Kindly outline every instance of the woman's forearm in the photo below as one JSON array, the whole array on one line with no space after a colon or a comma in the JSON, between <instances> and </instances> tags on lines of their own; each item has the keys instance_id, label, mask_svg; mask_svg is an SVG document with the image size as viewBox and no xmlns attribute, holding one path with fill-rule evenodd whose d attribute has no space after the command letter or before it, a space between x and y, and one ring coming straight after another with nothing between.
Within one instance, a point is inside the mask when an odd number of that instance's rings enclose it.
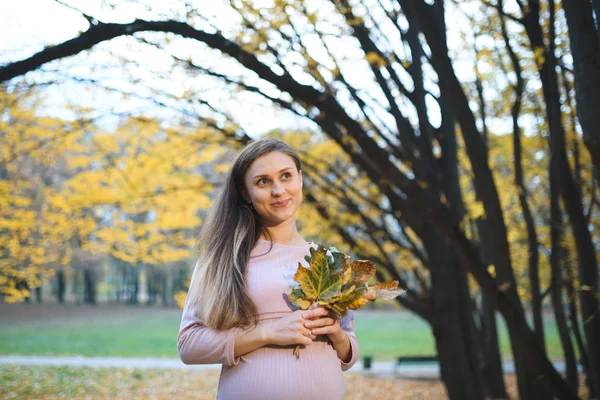
<instances>
[{"instance_id":1,"label":"woman's forearm","mask_svg":"<svg viewBox=\"0 0 600 400\"><path fill-rule=\"evenodd\" d=\"M270 343L269 337L264 325L258 325L247 330L239 330L235 338L234 355L236 358L256 350Z\"/></svg>"},{"instance_id":2,"label":"woman's forearm","mask_svg":"<svg viewBox=\"0 0 600 400\"><path fill-rule=\"evenodd\" d=\"M342 338L337 341L332 341L332 345L335 350L337 354L339 359L340 359L344 362L349 362L352 357L351 347L350 340L347 334L342 331L343 335Z\"/></svg>"}]
</instances>

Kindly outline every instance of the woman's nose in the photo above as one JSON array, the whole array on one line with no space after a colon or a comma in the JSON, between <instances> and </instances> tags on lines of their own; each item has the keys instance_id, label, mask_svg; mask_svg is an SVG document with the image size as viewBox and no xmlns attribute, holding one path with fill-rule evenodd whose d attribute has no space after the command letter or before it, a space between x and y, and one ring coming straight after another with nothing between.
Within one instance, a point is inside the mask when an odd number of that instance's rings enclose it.
<instances>
[{"instance_id":1,"label":"woman's nose","mask_svg":"<svg viewBox=\"0 0 600 400\"><path fill-rule=\"evenodd\" d=\"M283 194L284 190L281 184L275 182L272 186L272 195L275 196L279 196Z\"/></svg>"}]
</instances>

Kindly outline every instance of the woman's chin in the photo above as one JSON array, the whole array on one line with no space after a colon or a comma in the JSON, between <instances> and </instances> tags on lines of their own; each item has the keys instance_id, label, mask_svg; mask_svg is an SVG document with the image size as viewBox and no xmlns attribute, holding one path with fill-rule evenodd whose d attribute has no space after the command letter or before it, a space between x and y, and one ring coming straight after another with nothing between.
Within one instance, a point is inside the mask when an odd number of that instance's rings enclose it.
<instances>
[{"instance_id":1,"label":"woman's chin","mask_svg":"<svg viewBox=\"0 0 600 400\"><path fill-rule=\"evenodd\" d=\"M276 226L287 221L295 216L295 212L291 212L287 210L285 212L273 213L266 218L262 217L264 222L267 226Z\"/></svg>"}]
</instances>

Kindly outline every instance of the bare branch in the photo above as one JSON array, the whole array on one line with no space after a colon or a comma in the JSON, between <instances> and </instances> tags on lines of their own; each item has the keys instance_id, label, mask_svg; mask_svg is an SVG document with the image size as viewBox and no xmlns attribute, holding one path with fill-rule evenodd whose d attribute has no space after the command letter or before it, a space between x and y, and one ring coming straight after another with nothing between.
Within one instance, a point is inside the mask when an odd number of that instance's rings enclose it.
<instances>
[{"instance_id":1,"label":"bare branch","mask_svg":"<svg viewBox=\"0 0 600 400\"><path fill-rule=\"evenodd\" d=\"M83 16L88 22L91 25L96 25L98 24L98 20L94 17L86 13L75 7L60 0L55 0L55 2L61 5L77 12Z\"/></svg>"}]
</instances>

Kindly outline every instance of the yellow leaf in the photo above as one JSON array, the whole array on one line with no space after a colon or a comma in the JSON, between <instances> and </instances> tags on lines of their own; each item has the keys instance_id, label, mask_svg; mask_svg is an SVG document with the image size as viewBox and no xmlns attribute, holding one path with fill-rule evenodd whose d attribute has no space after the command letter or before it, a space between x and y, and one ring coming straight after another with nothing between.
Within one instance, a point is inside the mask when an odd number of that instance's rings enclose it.
<instances>
[{"instance_id":1,"label":"yellow leaf","mask_svg":"<svg viewBox=\"0 0 600 400\"><path fill-rule=\"evenodd\" d=\"M366 60L373 66L378 67L383 67L387 65L387 63L385 59L380 55L376 52L367 52L365 56Z\"/></svg>"},{"instance_id":2,"label":"yellow leaf","mask_svg":"<svg viewBox=\"0 0 600 400\"><path fill-rule=\"evenodd\" d=\"M536 46L534 50L534 58L536 63L540 68L545 62L545 51L543 46Z\"/></svg>"},{"instance_id":3,"label":"yellow leaf","mask_svg":"<svg viewBox=\"0 0 600 400\"><path fill-rule=\"evenodd\" d=\"M470 213L473 219L481 218L485 219L486 218L485 209L483 204L481 201L477 201L470 205Z\"/></svg>"},{"instance_id":4,"label":"yellow leaf","mask_svg":"<svg viewBox=\"0 0 600 400\"><path fill-rule=\"evenodd\" d=\"M306 297L313 300L323 300L330 299L340 294L342 283L342 278L340 274L331 275L324 249L322 247L314 253L310 265L310 269L305 268L299 263L298 269L294 276L294 280L299 283Z\"/></svg>"},{"instance_id":5,"label":"yellow leaf","mask_svg":"<svg viewBox=\"0 0 600 400\"><path fill-rule=\"evenodd\" d=\"M369 302L369 299L365 296L363 296L356 299L352 302L349 304L348 308L352 310L354 310L358 309L362 307Z\"/></svg>"}]
</instances>

